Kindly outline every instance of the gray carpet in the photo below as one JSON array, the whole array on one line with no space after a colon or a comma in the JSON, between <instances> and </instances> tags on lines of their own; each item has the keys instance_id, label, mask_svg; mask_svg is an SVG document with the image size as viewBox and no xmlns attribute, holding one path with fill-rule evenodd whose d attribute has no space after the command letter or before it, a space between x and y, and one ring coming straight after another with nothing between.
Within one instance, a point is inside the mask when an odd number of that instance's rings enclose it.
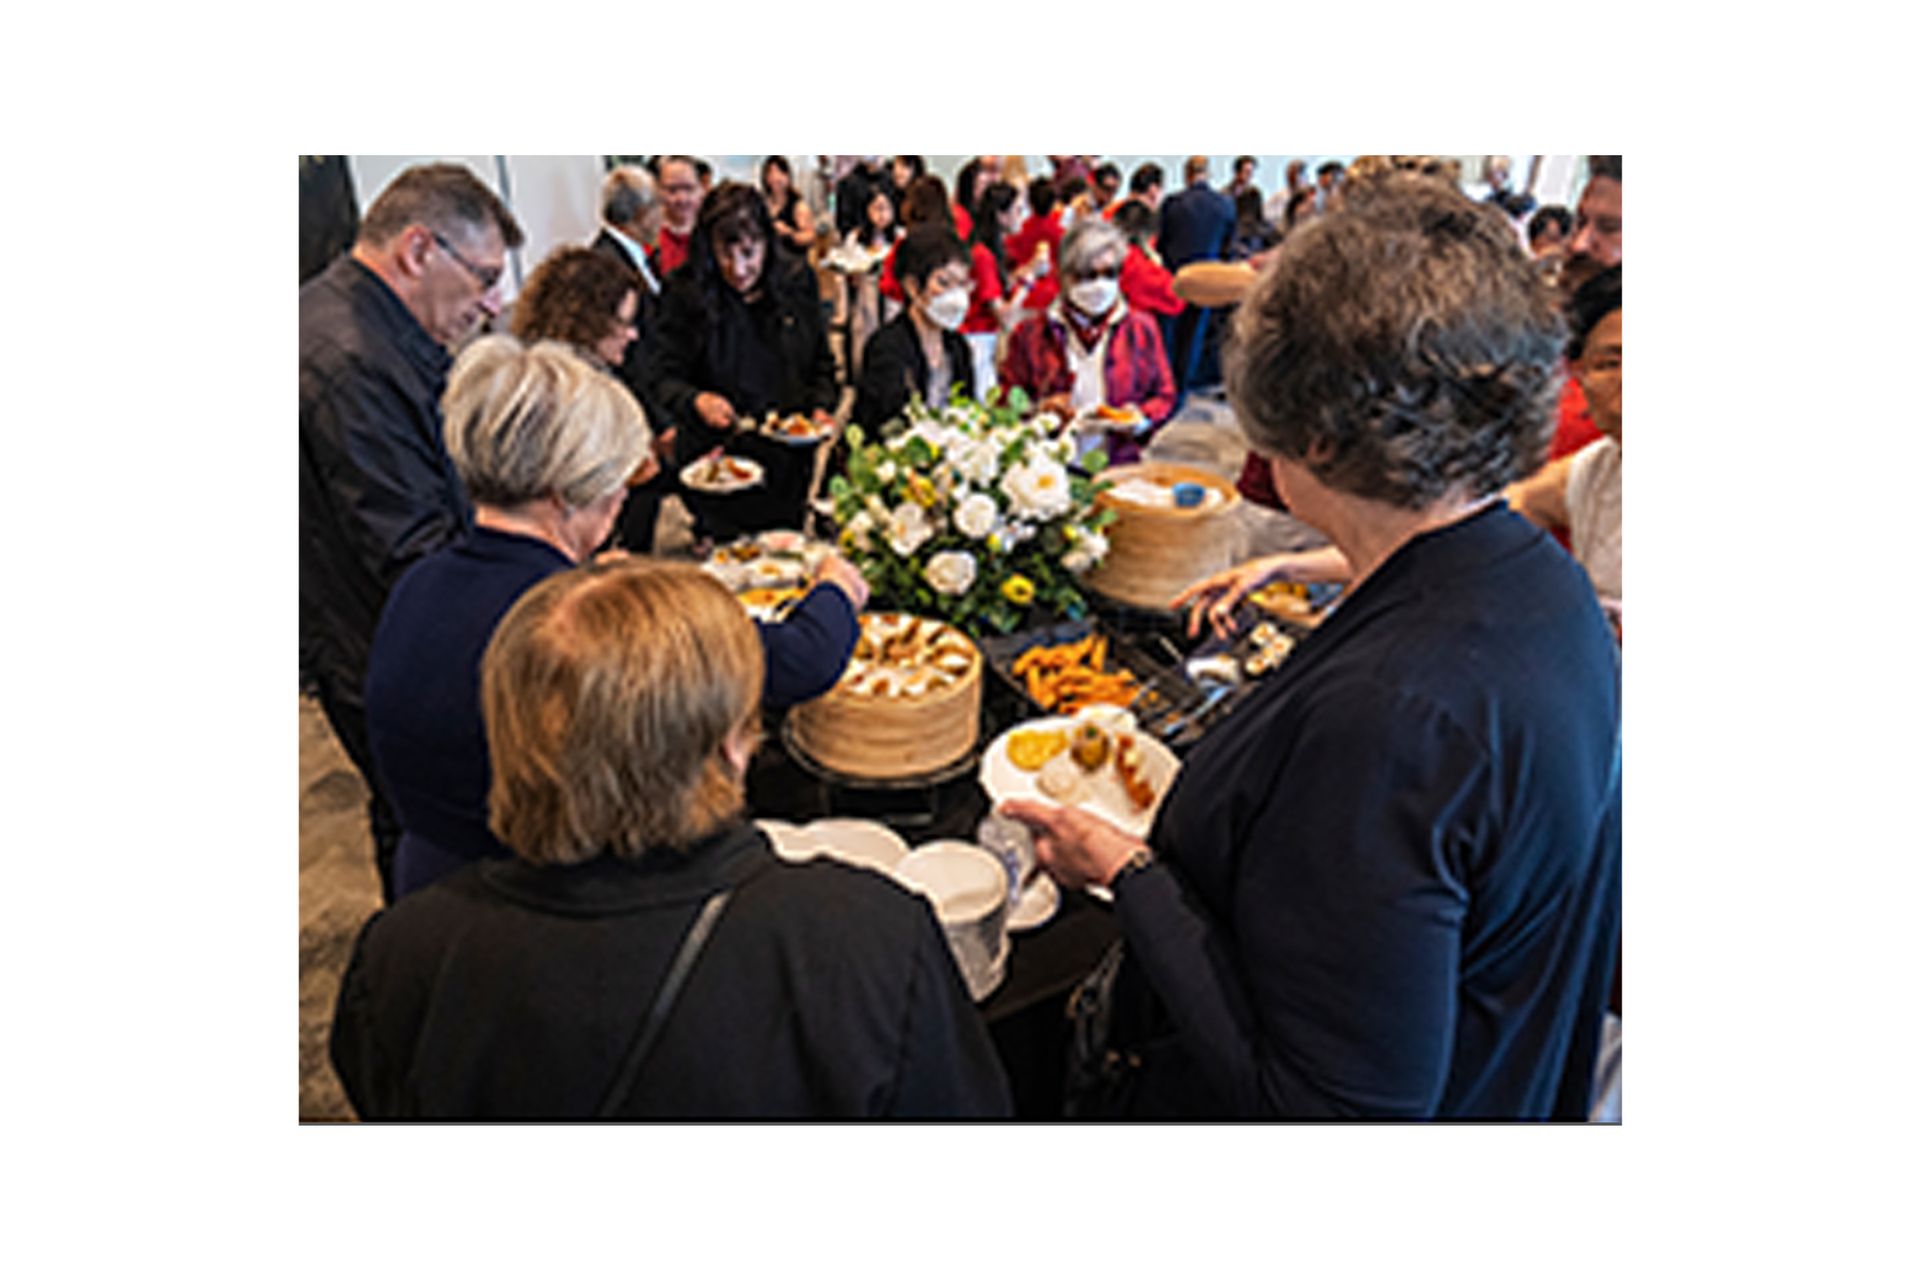
<instances>
[{"instance_id":1,"label":"gray carpet","mask_svg":"<svg viewBox=\"0 0 1920 1280\"><path fill-rule=\"evenodd\" d=\"M326 1042L340 977L358 931L380 902L367 823L365 786L333 736L316 702L302 697L299 704L300 818L299 1116L304 1120L351 1120L352 1112L327 1059Z\"/></svg>"}]
</instances>

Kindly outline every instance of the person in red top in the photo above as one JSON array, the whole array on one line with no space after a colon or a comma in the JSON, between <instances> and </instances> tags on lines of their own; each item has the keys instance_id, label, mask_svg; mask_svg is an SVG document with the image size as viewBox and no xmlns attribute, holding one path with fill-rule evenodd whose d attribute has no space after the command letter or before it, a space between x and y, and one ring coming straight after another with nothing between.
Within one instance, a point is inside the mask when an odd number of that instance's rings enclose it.
<instances>
[{"instance_id":1,"label":"person in red top","mask_svg":"<svg viewBox=\"0 0 1920 1280\"><path fill-rule=\"evenodd\" d=\"M664 212L657 248L660 272L664 276L671 273L687 260L690 240L700 209L702 194L695 162L691 156L673 155L660 160L658 177Z\"/></svg>"},{"instance_id":2,"label":"person in red top","mask_svg":"<svg viewBox=\"0 0 1920 1280\"><path fill-rule=\"evenodd\" d=\"M1039 246L1044 242L1047 246L1050 260L1057 262L1061 239L1064 234L1057 198L1057 188L1049 178L1037 178L1028 186L1027 201L1031 212L1016 232L1008 236L1004 244L1006 262L1010 273L1025 272L1032 263Z\"/></svg>"},{"instance_id":3,"label":"person in red top","mask_svg":"<svg viewBox=\"0 0 1920 1280\"><path fill-rule=\"evenodd\" d=\"M1146 442L1173 411L1176 390L1158 327L1151 317L1131 310L1120 295L1119 281L1127 246L1119 232L1101 219L1086 219L1069 230L1062 244L1060 274L1065 291L1043 314L1028 317L1012 333L999 377L1006 386L1022 388L1042 409L1067 418L1102 405L1138 409L1145 420L1137 430L1107 432L1107 456L1116 463L1138 460Z\"/></svg>"}]
</instances>

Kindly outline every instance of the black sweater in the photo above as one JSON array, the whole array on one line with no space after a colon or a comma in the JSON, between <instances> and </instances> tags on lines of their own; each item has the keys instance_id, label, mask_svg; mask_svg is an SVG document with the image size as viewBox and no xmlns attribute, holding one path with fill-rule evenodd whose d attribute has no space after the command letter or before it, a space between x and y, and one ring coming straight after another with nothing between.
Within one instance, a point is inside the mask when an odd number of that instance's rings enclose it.
<instances>
[{"instance_id":1,"label":"black sweater","mask_svg":"<svg viewBox=\"0 0 1920 1280\"><path fill-rule=\"evenodd\" d=\"M1617 651L1583 573L1548 537L1500 504L1458 524L1420 536L1391 556L1186 762L1150 836L1161 863L1122 881L1116 900L1129 951L1121 992L1146 1053L1134 1108L1142 1113L1584 1118L1620 935L1619 669Z\"/></svg>"},{"instance_id":2,"label":"black sweater","mask_svg":"<svg viewBox=\"0 0 1920 1280\"><path fill-rule=\"evenodd\" d=\"M930 376L929 364L909 314L905 311L874 332L862 353L858 392L852 419L872 433L901 415L914 395L925 400ZM942 332L942 345L949 370L950 388L972 396L972 352L965 338L957 332Z\"/></svg>"}]
</instances>

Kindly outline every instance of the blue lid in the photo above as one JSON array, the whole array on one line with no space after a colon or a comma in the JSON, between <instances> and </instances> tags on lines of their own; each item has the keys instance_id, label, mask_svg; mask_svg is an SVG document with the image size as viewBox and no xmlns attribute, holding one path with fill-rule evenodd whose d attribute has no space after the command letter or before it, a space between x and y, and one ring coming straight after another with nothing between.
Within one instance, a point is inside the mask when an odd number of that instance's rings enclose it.
<instances>
[{"instance_id":1,"label":"blue lid","mask_svg":"<svg viewBox=\"0 0 1920 1280\"><path fill-rule=\"evenodd\" d=\"M1172 486L1172 495L1175 506L1181 508L1190 508L1200 506L1205 497L1205 487L1195 482L1178 482Z\"/></svg>"}]
</instances>

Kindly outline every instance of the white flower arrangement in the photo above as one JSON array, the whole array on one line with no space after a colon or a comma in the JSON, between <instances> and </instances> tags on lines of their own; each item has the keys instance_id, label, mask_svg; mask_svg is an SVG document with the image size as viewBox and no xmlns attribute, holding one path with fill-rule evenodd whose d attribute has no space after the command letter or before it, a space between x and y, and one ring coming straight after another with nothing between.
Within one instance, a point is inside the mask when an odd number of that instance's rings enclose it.
<instances>
[{"instance_id":1,"label":"white flower arrangement","mask_svg":"<svg viewBox=\"0 0 1920 1280\"><path fill-rule=\"evenodd\" d=\"M884 606L927 613L964 625L977 623L1002 631L1014 630L1037 608L1054 616L1078 617L1086 608L1074 578L1097 565L1108 547L1101 530L1113 517L1095 508L1096 483L1069 470L1074 445L1068 425L1052 414L1029 416L1027 396L1017 389L1003 400L996 391L984 404L958 397L935 410L915 400L901 422L888 424L884 436L853 425L845 433L849 448L845 474L833 477L829 487L844 551L855 559ZM1081 461L1089 472L1101 471L1106 461L1097 451Z\"/></svg>"}]
</instances>

